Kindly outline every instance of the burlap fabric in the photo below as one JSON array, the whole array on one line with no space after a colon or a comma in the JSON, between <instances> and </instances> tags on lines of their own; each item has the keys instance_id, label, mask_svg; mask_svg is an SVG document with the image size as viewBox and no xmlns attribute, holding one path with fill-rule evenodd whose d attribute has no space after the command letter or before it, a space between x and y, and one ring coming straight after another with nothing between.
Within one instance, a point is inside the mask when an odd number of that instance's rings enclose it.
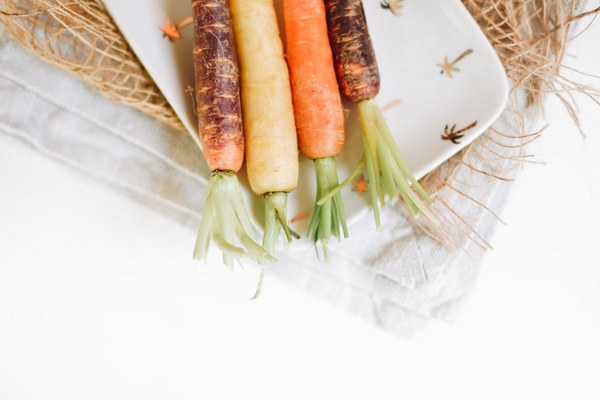
<instances>
[{"instance_id":1,"label":"burlap fabric","mask_svg":"<svg viewBox=\"0 0 600 400\"><path fill-rule=\"evenodd\" d=\"M123 37L100 0L65 1L59 0L2 0L0 8L0 20L16 40L40 57L75 74L111 99L128 104L184 132L183 126L165 99Z\"/></svg>"}]
</instances>

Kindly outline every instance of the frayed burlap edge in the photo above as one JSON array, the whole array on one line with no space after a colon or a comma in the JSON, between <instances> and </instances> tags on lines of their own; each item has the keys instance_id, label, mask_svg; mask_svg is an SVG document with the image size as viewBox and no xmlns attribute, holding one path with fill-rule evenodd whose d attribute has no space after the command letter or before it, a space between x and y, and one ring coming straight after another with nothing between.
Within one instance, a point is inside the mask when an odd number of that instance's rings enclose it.
<instances>
[{"instance_id":1,"label":"frayed burlap edge","mask_svg":"<svg viewBox=\"0 0 600 400\"><path fill-rule=\"evenodd\" d=\"M600 92L588 86L582 85L561 75L561 69L572 69L562 63L574 24L587 17L596 17L600 12L600 7L580 12L582 2L575 0L462 0L490 41L503 64L508 76L513 83L513 90L526 89L529 105L540 104L545 94L553 94L559 97L581 132L573 93L581 93L599 105ZM587 74L574 70L582 75ZM589 24L594 18L589 18Z\"/></svg>"},{"instance_id":2,"label":"frayed burlap edge","mask_svg":"<svg viewBox=\"0 0 600 400\"><path fill-rule=\"evenodd\" d=\"M577 0L462 0L492 44L504 66L513 86L513 106L506 110L512 122L512 134L503 133L492 127L479 138L423 179L422 184L436 199L436 211L445 224L441 229L425 225L415 220L431 236L450 246L458 245L465 235L483 249L491 247L486 238L480 234L469 219L454 211L459 208L458 201L471 201L495 215L485 204L474 197L470 188L498 182L510 182L512 178L506 178L508 171L527 162L535 162L524 150L527 144L539 137L540 132L525 132L523 107L514 103L516 91L525 91L528 105L540 104L546 94L554 94L559 98L579 128L579 122L573 93L581 93L600 105L598 91L563 77L560 73L565 50L573 24L582 19L600 13L600 7L587 11L580 11L581 6ZM181 131L185 130L171 108L128 45L100 0L5 0L4 9L0 9L0 21L19 42L40 57L75 74L111 99L131 105ZM457 178L470 172L469 182L463 182Z\"/></svg>"},{"instance_id":3,"label":"frayed burlap edge","mask_svg":"<svg viewBox=\"0 0 600 400\"><path fill-rule=\"evenodd\" d=\"M532 154L526 154L527 145L539 137L544 128L533 132L527 132L524 114L526 107L541 105L545 96L551 94L558 97L582 134L574 94L580 94L600 105L600 92L592 87L580 84L562 75L560 69L565 68L584 75L589 75L563 65L563 60L574 24L587 17L595 17L600 11L600 7L582 12L580 1L562 0L461 0L465 6L474 17L496 51L512 84L510 103L504 114L511 122L511 135L500 131L493 126L479 138L425 177L421 183L436 199L436 210L444 223L441 229L416 221L430 236L451 247L460 243L460 238L466 236L484 250L493 246L477 231L469 220L455 211L463 200L474 202L503 222L488 206L472 196L470 188L501 182L512 182L510 171L527 163L538 163ZM467 172L471 173L470 182L462 182L456 177ZM525 93L525 102L519 101L519 95ZM452 197L453 202L445 200Z\"/></svg>"},{"instance_id":4,"label":"frayed burlap edge","mask_svg":"<svg viewBox=\"0 0 600 400\"><path fill-rule=\"evenodd\" d=\"M160 91L133 52L109 15L103 3L98 0L67 1L63 0L4 0L0 9L0 21L18 42L43 59L77 75L86 82L112 100L130 105L183 132L187 132Z\"/></svg>"}]
</instances>

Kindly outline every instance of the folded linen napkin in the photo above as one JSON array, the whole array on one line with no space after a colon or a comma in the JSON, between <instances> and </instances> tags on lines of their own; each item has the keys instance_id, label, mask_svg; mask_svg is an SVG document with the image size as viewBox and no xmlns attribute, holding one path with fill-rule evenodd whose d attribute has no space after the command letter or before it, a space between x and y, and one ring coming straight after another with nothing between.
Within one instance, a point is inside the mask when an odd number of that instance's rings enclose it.
<instances>
[{"instance_id":1,"label":"folded linen napkin","mask_svg":"<svg viewBox=\"0 0 600 400\"><path fill-rule=\"evenodd\" d=\"M0 132L17 137L45 154L101 181L178 222L190 227L190 238L194 235L200 219L209 171L199 150L191 138L127 106L112 102L86 86L76 78L36 58L0 31L0 124ZM331 246L329 264L320 263L313 250L287 252L279 257L281 261L269 269L269 277L275 277L327 300L389 331L405 336L410 336L422 329L430 318L451 322L474 285L484 250L465 235L454 250L446 248L416 228L409 222L401 206L397 205L383 210L384 227L376 233L369 214L357 223L362 229L352 229L351 239ZM450 192L444 198L484 237L489 237L497 221L490 212L456 192ZM470 195L498 212L506 197L510 185L498 180L490 180L469 190ZM472 167L502 171L508 179L515 174L517 169L507 169L511 161L500 158L492 163ZM468 167L458 171L457 181L472 182L479 178ZM510 132L512 114L505 114L496 125L505 132Z\"/></svg>"}]
</instances>

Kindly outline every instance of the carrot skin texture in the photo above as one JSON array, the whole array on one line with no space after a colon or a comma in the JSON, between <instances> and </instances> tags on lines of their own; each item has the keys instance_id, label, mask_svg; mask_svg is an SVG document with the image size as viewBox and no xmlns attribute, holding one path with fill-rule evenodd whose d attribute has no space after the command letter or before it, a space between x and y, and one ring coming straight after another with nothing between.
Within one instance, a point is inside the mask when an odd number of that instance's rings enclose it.
<instances>
[{"instance_id":1,"label":"carrot skin texture","mask_svg":"<svg viewBox=\"0 0 600 400\"><path fill-rule=\"evenodd\" d=\"M330 43L335 62L335 66L339 84L345 96L353 102L372 99L378 94L380 87L380 77L375 55L368 29L365 15L361 0L325 0Z\"/></svg>"},{"instance_id":2,"label":"carrot skin texture","mask_svg":"<svg viewBox=\"0 0 600 400\"><path fill-rule=\"evenodd\" d=\"M329 42L324 4L322 0L284 0L283 4L286 36L286 49L292 87L293 102L299 147L305 156L312 159L334 156L341 152L344 142L344 116L335 71L333 65L333 58Z\"/></svg>"},{"instance_id":3,"label":"carrot skin texture","mask_svg":"<svg viewBox=\"0 0 600 400\"><path fill-rule=\"evenodd\" d=\"M231 19L227 0L196 0L192 2L195 38L194 49L196 111L198 118L199 132L204 152L209 168L213 171L219 170L237 172L241 167L244 156L244 141L240 94L239 72Z\"/></svg>"},{"instance_id":4,"label":"carrot skin texture","mask_svg":"<svg viewBox=\"0 0 600 400\"><path fill-rule=\"evenodd\" d=\"M237 48L240 63L242 90L242 103L244 118L244 131L246 142L246 162L248 178L253 191L260 195L273 192L290 192L297 187L299 166L297 139L288 69L284 56L273 0L230 0Z\"/></svg>"}]
</instances>

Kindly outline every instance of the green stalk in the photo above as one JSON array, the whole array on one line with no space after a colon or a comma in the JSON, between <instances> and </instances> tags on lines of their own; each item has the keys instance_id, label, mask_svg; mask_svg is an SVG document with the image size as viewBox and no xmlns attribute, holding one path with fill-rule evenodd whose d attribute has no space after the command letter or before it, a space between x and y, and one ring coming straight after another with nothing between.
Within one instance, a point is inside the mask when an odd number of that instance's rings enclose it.
<instances>
[{"instance_id":1,"label":"green stalk","mask_svg":"<svg viewBox=\"0 0 600 400\"><path fill-rule=\"evenodd\" d=\"M286 211L287 205L287 192L272 192L264 195L265 203L265 230L263 238L263 248L269 251L274 251L280 237L287 246L292 243L292 237L299 238L298 234L290 229L287 223Z\"/></svg>"},{"instance_id":2,"label":"green stalk","mask_svg":"<svg viewBox=\"0 0 600 400\"><path fill-rule=\"evenodd\" d=\"M381 168L386 165L381 162L380 163L377 140L377 129L371 109L367 107L360 107L365 102L359 102L359 118L361 126L361 130L365 151L365 155L367 159L367 171L370 176L369 181L376 190L374 192L375 197L379 200L381 206L385 206L385 195L382 189L381 180ZM369 174L369 167L371 171Z\"/></svg>"},{"instance_id":3,"label":"green stalk","mask_svg":"<svg viewBox=\"0 0 600 400\"><path fill-rule=\"evenodd\" d=\"M212 174L209 180L205 207L196 242L193 255L196 260L205 260L211 240L223 252L223 260L226 265L232 267L235 260L242 258L248 258L262 264L276 261L268 252L255 241L255 234L242 197L237 178L234 173L217 171Z\"/></svg>"},{"instance_id":4,"label":"green stalk","mask_svg":"<svg viewBox=\"0 0 600 400\"><path fill-rule=\"evenodd\" d=\"M433 213L429 206L433 201L409 170L386 123L382 113L374 102L370 100L358 102L359 117L365 152L365 160L369 182L371 202L376 225L379 229L380 223L379 206L385 206L386 199L392 199L399 196L406 204L410 212L415 216L421 214L435 225L440 225L440 221Z\"/></svg>"},{"instance_id":5,"label":"green stalk","mask_svg":"<svg viewBox=\"0 0 600 400\"><path fill-rule=\"evenodd\" d=\"M432 204L433 201L409 170L395 142L392 134L380 109L374 104L371 105L375 112L376 124L381 132L380 136L388 147L402 172L403 175L409 179L415 189L428 203Z\"/></svg>"},{"instance_id":6,"label":"green stalk","mask_svg":"<svg viewBox=\"0 0 600 400\"><path fill-rule=\"evenodd\" d=\"M348 232L341 194L339 187L336 162L334 157L324 157L315 160L315 165L317 181L317 191L316 200L307 234L316 244L320 242L323 250L324 259L327 263L328 257L327 245L332 235L340 239L340 228L344 237L348 238Z\"/></svg>"},{"instance_id":7,"label":"green stalk","mask_svg":"<svg viewBox=\"0 0 600 400\"><path fill-rule=\"evenodd\" d=\"M287 245L291 244L293 237L297 238L301 237L297 233L290 229L287 223L286 211L287 207L287 192L271 192L264 194L265 208L265 226L263 238L262 249L269 252L274 251L280 239ZM252 299L258 298L261 292L266 271L265 262L262 262L263 266L260 275L255 293Z\"/></svg>"},{"instance_id":8,"label":"green stalk","mask_svg":"<svg viewBox=\"0 0 600 400\"><path fill-rule=\"evenodd\" d=\"M355 168L347 178L340 184L326 194L315 203L320 206L340 192L343 188L352 182L361 171L365 164L365 159L364 154Z\"/></svg>"}]
</instances>

